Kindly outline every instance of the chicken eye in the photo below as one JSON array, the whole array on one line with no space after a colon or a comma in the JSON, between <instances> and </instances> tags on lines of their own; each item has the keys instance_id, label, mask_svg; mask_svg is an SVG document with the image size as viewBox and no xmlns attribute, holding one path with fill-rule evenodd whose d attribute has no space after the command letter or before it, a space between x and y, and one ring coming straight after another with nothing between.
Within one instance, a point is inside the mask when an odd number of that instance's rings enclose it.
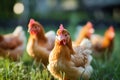
<instances>
[{"instance_id":1,"label":"chicken eye","mask_svg":"<svg viewBox=\"0 0 120 80\"><path fill-rule=\"evenodd\" d=\"M34 26L35 29L38 29L36 28L38 27Z\"/></svg>"},{"instance_id":2,"label":"chicken eye","mask_svg":"<svg viewBox=\"0 0 120 80\"><path fill-rule=\"evenodd\" d=\"M65 37L67 37L67 34L65 34Z\"/></svg>"}]
</instances>

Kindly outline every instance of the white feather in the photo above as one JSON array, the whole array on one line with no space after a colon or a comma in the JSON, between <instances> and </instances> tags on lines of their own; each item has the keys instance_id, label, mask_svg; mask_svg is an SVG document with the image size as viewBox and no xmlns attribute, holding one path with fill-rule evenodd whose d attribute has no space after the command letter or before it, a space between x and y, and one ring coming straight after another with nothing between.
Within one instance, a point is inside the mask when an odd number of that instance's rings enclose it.
<instances>
[{"instance_id":1,"label":"white feather","mask_svg":"<svg viewBox=\"0 0 120 80\"><path fill-rule=\"evenodd\" d=\"M24 43L23 48L25 48L26 42L26 38L25 33L22 27L23 26L17 26L13 33L11 33L15 36L20 36L18 37L19 39L19 40L23 41L23 45Z\"/></svg>"},{"instance_id":2,"label":"white feather","mask_svg":"<svg viewBox=\"0 0 120 80\"><path fill-rule=\"evenodd\" d=\"M80 46L90 49L92 46L91 42L89 41L91 40L89 40L85 38L86 39L83 39L80 45Z\"/></svg>"}]
</instances>

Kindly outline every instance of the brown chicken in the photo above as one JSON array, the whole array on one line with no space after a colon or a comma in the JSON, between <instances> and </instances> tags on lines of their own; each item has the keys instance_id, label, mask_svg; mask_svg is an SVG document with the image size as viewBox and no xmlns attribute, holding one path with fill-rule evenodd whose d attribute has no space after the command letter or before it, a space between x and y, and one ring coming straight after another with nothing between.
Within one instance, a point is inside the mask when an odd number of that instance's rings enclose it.
<instances>
[{"instance_id":1,"label":"brown chicken","mask_svg":"<svg viewBox=\"0 0 120 80\"><path fill-rule=\"evenodd\" d=\"M45 32L43 26L39 23L33 19L30 19L30 21L28 25L28 31L30 34L30 35L27 45L27 50L28 54L32 57L38 62L40 62L40 61L46 66L48 63L48 59L50 51L52 50L54 46L55 36L55 32L54 31L50 31L45 34Z\"/></svg>"},{"instance_id":2,"label":"brown chicken","mask_svg":"<svg viewBox=\"0 0 120 80\"><path fill-rule=\"evenodd\" d=\"M24 32L21 26L18 26L14 31L13 33L8 34L4 35L0 35L0 56L3 57L7 57L11 59L16 61L17 59L18 61L24 52L25 47L26 37Z\"/></svg>"},{"instance_id":3,"label":"brown chicken","mask_svg":"<svg viewBox=\"0 0 120 80\"><path fill-rule=\"evenodd\" d=\"M102 59L109 58L113 50L114 42L115 33L114 30L113 26L110 26L109 29L108 28L104 34L104 36L97 35L95 34L91 36L91 40L94 52L94 54L93 55L97 57L104 58Z\"/></svg>"},{"instance_id":4,"label":"brown chicken","mask_svg":"<svg viewBox=\"0 0 120 80\"><path fill-rule=\"evenodd\" d=\"M74 46L75 44L75 46L80 44L83 39L85 38L90 39L91 36L94 31L94 30L93 26L91 22L87 22L86 25L83 26L79 33L79 34L76 39L73 43Z\"/></svg>"},{"instance_id":5,"label":"brown chicken","mask_svg":"<svg viewBox=\"0 0 120 80\"><path fill-rule=\"evenodd\" d=\"M47 67L51 74L56 78L60 80L76 80L81 77L83 77L85 79L89 79L93 70L91 65L90 64L92 59L91 52L91 45L90 41L86 40L82 42L82 44L78 46L73 49L72 44L71 38L69 32L65 29L64 29L63 25L60 25L60 27L57 31L56 36L55 45L49 56L49 63Z\"/></svg>"}]
</instances>

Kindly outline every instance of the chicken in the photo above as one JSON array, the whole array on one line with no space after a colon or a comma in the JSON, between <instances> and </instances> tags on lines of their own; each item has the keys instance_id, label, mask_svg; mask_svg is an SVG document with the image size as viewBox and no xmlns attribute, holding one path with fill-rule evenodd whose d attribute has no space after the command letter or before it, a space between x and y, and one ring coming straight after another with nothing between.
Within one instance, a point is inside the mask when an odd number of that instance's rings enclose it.
<instances>
[{"instance_id":1,"label":"chicken","mask_svg":"<svg viewBox=\"0 0 120 80\"><path fill-rule=\"evenodd\" d=\"M24 52L26 40L25 32L23 30L21 26L20 26L16 27L16 28L13 33L2 35L0 35L0 56L3 57L7 57L15 61L17 60L21 60L20 59Z\"/></svg>"},{"instance_id":2,"label":"chicken","mask_svg":"<svg viewBox=\"0 0 120 80\"><path fill-rule=\"evenodd\" d=\"M72 45L71 37L70 36L69 32L65 29L64 29L63 25L60 25L60 28L58 29L56 34L55 45L49 56L49 63L47 67L51 74L56 78L60 80L76 80L82 76L85 79L89 79L93 70L92 66L90 64L92 59L91 52L92 52L90 48L91 48L91 44L89 40L86 40L81 43L82 44L78 46L73 48Z\"/></svg>"},{"instance_id":3,"label":"chicken","mask_svg":"<svg viewBox=\"0 0 120 80\"><path fill-rule=\"evenodd\" d=\"M83 27L80 31L78 36L74 42L73 41L73 45L77 46L78 45L79 45L84 38L86 38L90 39L90 37L92 34L93 32L94 34L94 29L92 23L91 22L87 22L85 26L83 26Z\"/></svg>"},{"instance_id":4,"label":"chicken","mask_svg":"<svg viewBox=\"0 0 120 80\"><path fill-rule=\"evenodd\" d=\"M113 50L114 42L115 33L114 30L113 26L110 26L106 31L104 34L104 36L101 36L96 34L92 35L90 40L91 40L93 48L94 54L92 54L96 57L103 58L103 59L107 58L107 60L110 56Z\"/></svg>"},{"instance_id":5,"label":"chicken","mask_svg":"<svg viewBox=\"0 0 120 80\"><path fill-rule=\"evenodd\" d=\"M28 31L30 34L30 35L27 45L27 51L30 56L36 60L36 62L40 62L44 64L45 67L48 63L48 59L50 51L52 50L54 46L55 36L55 32L53 31L52 30L46 33L45 32L43 26L39 23L33 19L30 19L30 21L28 25Z\"/></svg>"}]
</instances>

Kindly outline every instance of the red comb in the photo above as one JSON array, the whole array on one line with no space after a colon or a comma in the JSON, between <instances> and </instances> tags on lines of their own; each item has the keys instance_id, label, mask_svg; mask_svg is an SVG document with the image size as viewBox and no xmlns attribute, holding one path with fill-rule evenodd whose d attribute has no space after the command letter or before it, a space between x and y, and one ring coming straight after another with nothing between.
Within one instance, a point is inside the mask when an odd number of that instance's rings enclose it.
<instances>
[{"instance_id":1,"label":"red comb","mask_svg":"<svg viewBox=\"0 0 120 80\"><path fill-rule=\"evenodd\" d=\"M89 20L87 23L88 28L89 27L93 27L93 25Z\"/></svg>"},{"instance_id":2,"label":"red comb","mask_svg":"<svg viewBox=\"0 0 120 80\"><path fill-rule=\"evenodd\" d=\"M110 31L114 31L114 30L113 26L110 26L109 29Z\"/></svg>"},{"instance_id":3,"label":"red comb","mask_svg":"<svg viewBox=\"0 0 120 80\"><path fill-rule=\"evenodd\" d=\"M34 19L30 19L30 22L28 23L32 24L36 21Z\"/></svg>"},{"instance_id":4,"label":"red comb","mask_svg":"<svg viewBox=\"0 0 120 80\"><path fill-rule=\"evenodd\" d=\"M59 29L62 30L64 29L63 25L61 24L60 23Z\"/></svg>"}]
</instances>

